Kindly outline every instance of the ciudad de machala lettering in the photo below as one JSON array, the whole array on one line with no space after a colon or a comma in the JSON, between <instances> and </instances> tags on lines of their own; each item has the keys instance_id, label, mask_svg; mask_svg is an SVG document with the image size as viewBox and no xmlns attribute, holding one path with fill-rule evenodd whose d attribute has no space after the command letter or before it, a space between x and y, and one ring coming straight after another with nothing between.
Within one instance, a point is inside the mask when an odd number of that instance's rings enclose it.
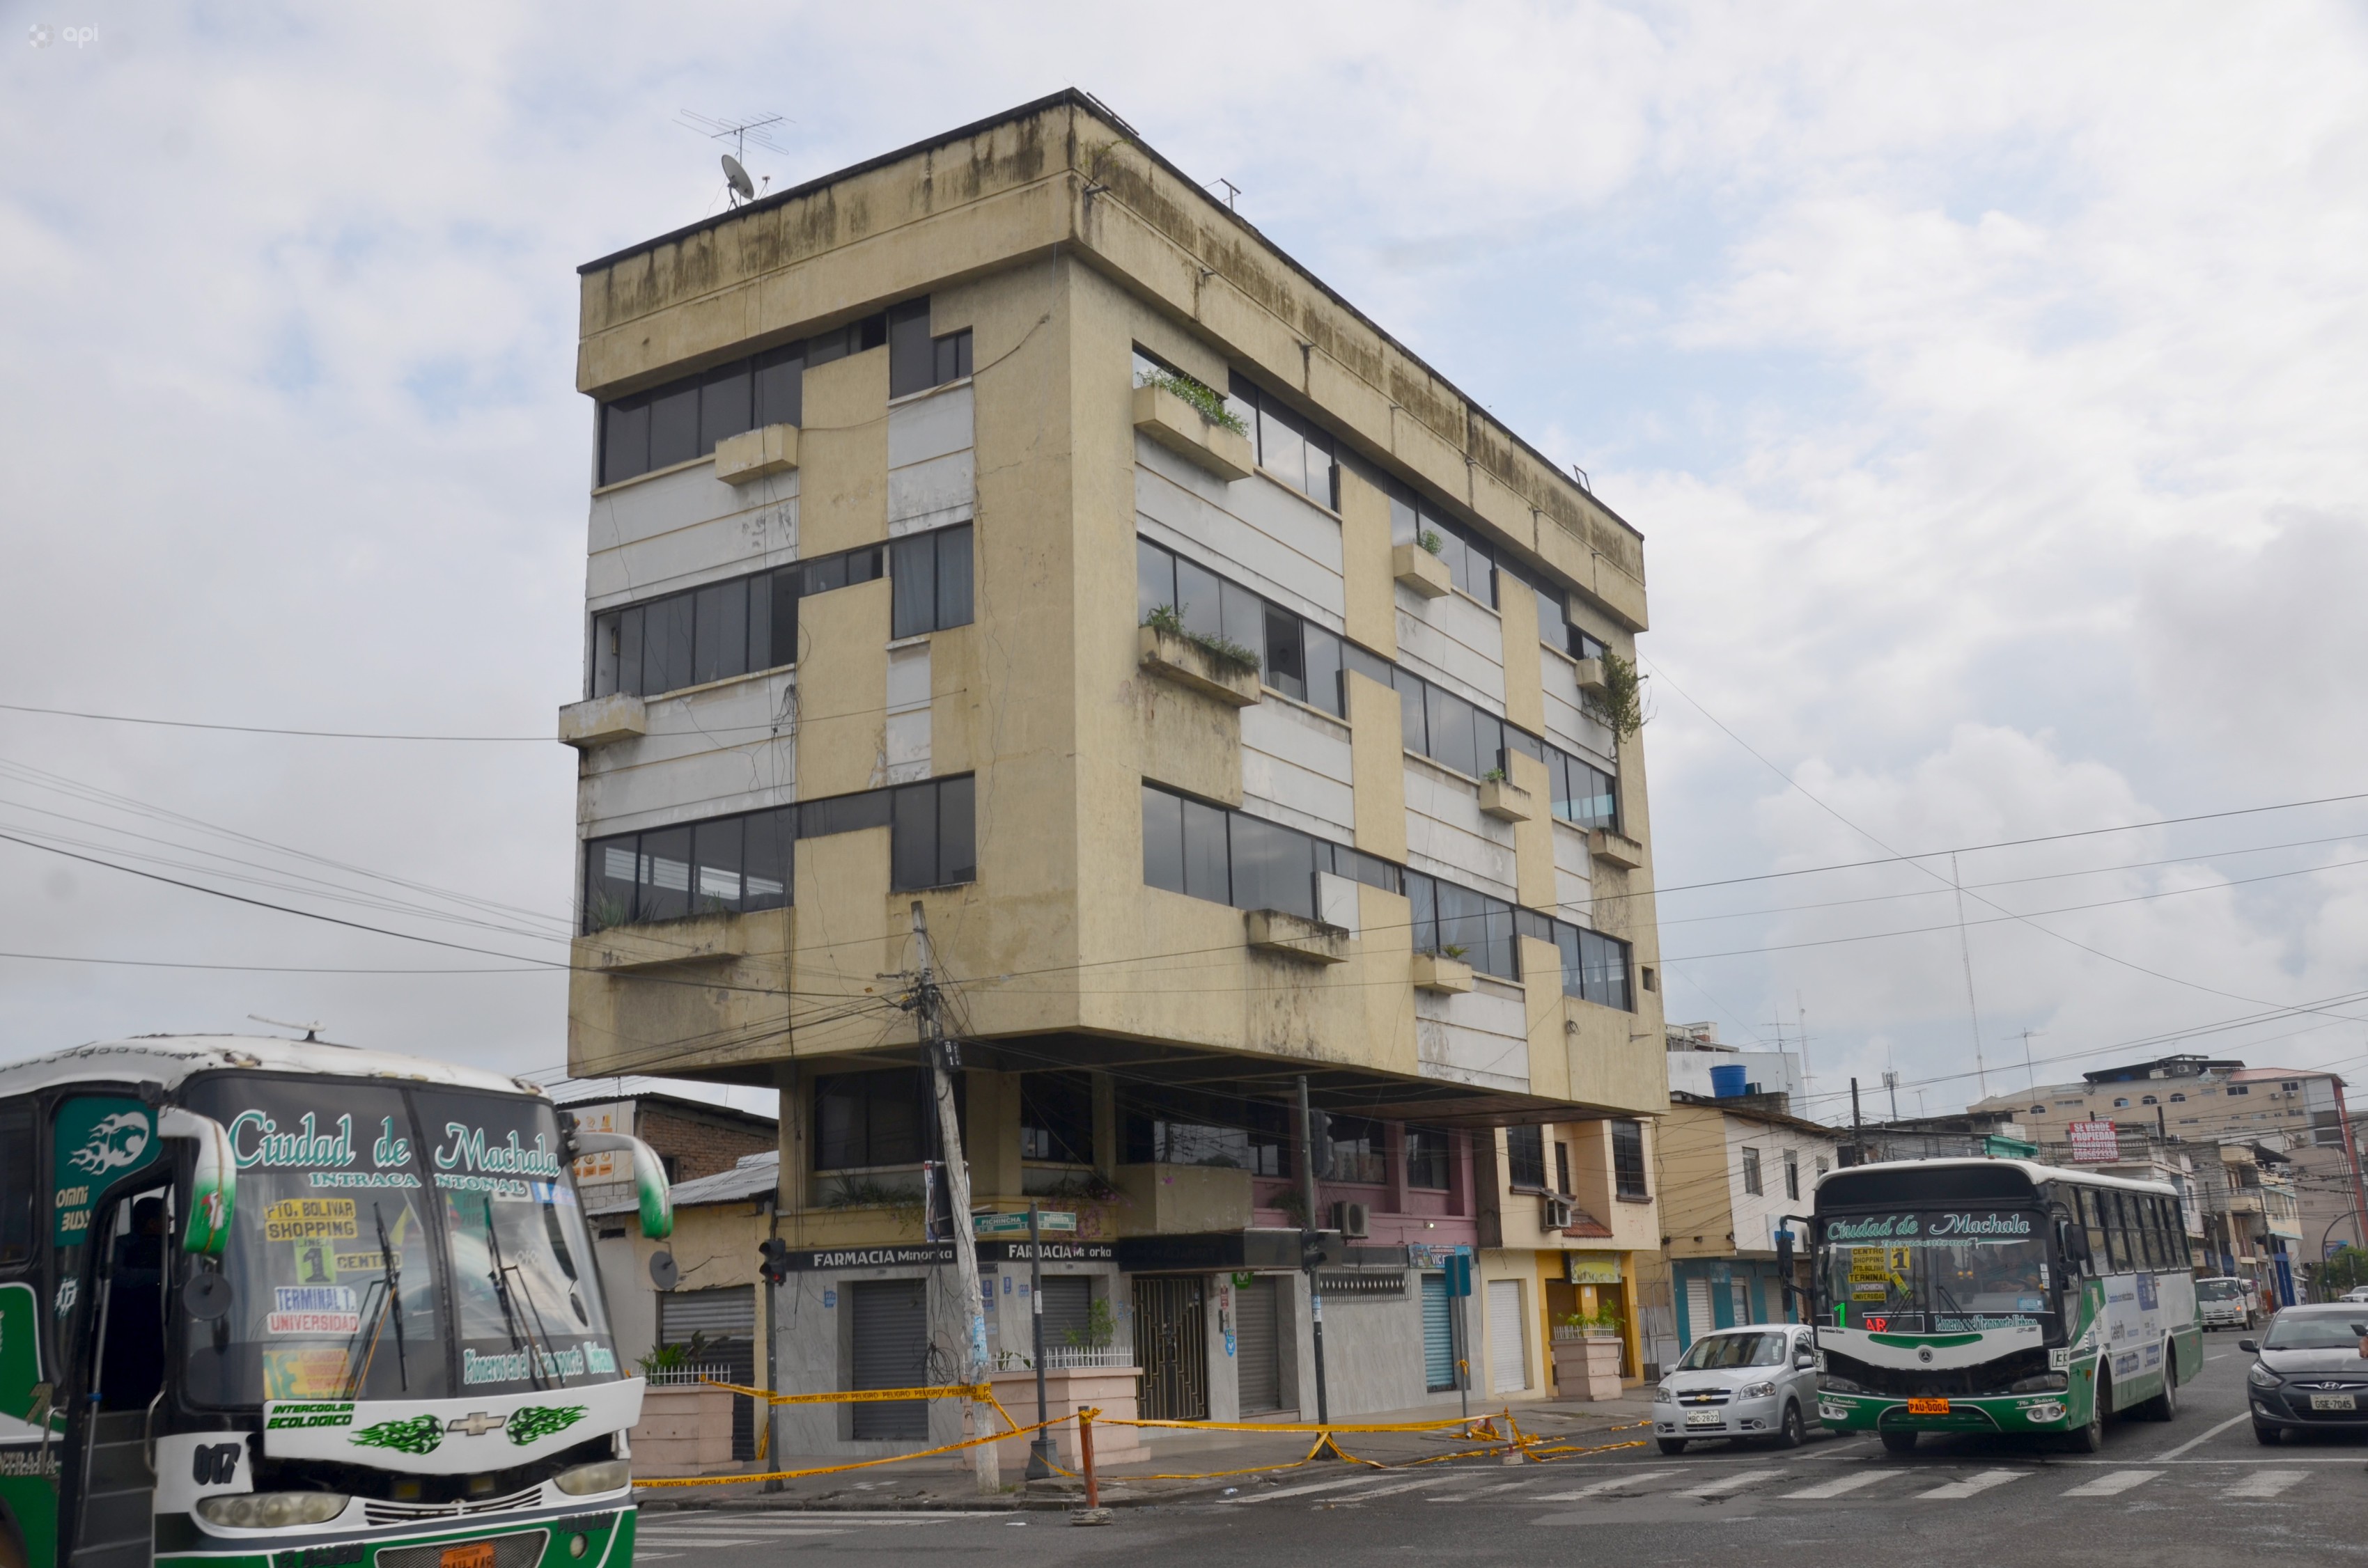
<instances>
[{"instance_id":1,"label":"ciudad de machala lettering","mask_svg":"<svg viewBox=\"0 0 2368 1568\"><path fill-rule=\"evenodd\" d=\"M2017 1213L1976 1215L1964 1212L1951 1212L1931 1216L1907 1214L1828 1221L1825 1230L1827 1242L1845 1243L1959 1237L1984 1238L2021 1238L2032 1234L2032 1216Z\"/></svg>"},{"instance_id":2,"label":"ciudad de machala lettering","mask_svg":"<svg viewBox=\"0 0 2368 1568\"><path fill-rule=\"evenodd\" d=\"M238 1167L345 1168L357 1160L352 1115L339 1115L332 1131L320 1129L314 1112L303 1112L294 1131L284 1131L268 1113L252 1109L238 1114L228 1128ZM454 1120L444 1127L445 1141L433 1151L436 1167L557 1180L562 1172L562 1158L548 1147L546 1136L538 1132L529 1147L514 1128L502 1142L491 1142L483 1129ZM412 1141L396 1133L392 1116L382 1118L381 1133L371 1147L371 1163L381 1167L408 1165L412 1157Z\"/></svg>"}]
</instances>

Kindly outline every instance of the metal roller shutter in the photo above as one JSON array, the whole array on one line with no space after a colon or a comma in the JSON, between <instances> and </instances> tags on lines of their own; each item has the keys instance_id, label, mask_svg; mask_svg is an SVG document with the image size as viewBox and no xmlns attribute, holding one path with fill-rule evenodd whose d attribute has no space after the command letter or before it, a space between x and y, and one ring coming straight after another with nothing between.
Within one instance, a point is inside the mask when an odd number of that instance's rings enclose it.
<instances>
[{"instance_id":1,"label":"metal roller shutter","mask_svg":"<svg viewBox=\"0 0 2368 1568\"><path fill-rule=\"evenodd\" d=\"M928 1343L924 1280L857 1281L848 1288L853 1339L853 1389L858 1390L926 1387ZM923 1400L857 1403L853 1405L853 1437L859 1439L924 1439L928 1435L928 1405Z\"/></svg>"},{"instance_id":2,"label":"metal roller shutter","mask_svg":"<svg viewBox=\"0 0 2368 1568\"><path fill-rule=\"evenodd\" d=\"M748 1387L756 1382L757 1344L755 1291L753 1285L661 1293L658 1298L659 1336L663 1343L687 1343L695 1333L706 1335L702 1364L723 1367L726 1380ZM733 1453L735 1460L753 1459L755 1452L756 1418L754 1400L735 1394L733 1399Z\"/></svg>"},{"instance_id":3,"label":"metal roller shutter","mask_svg":"<svg viewBox=\"0 0 2368 1568\"><path fill-rule=\"evenodd\" d=\"M1523 1340L1523 1316L1519 1281L1497 1280L1487 1282L1487 1311L1490 1343L1489 1358L1492 1392L1516 1392L1528 1386Z\"/></svg>"},{"instance_id":4,"label":"metal roller shutter","mask_svg":"<svg viewBox=\"0 0 2368 1568\"><path fill-rule=\"evenodd\" d=\"M1256 1278L1248 1287L1235 1289L1235 1325L1240 1412L1245 1415L1275 1412L1284 1408L1280 1374L1278 1281L1270 1275Z\"/></svg>"},{"instance_id":5,"label":"metal roller shutter","mask_svg":"<svg viewBox=\"0 0 2368 1568\"><path fill-rule=\"evenodd\" d=\"M1685 1325L1686 1345L1690 1347L1693 1341L1713 1331L1714 1327L1710 1283L1707 1278L1697 1277L1686 1281L1687 1320Z\"/></svg>"},{"instance_id":6,"label":"metal roller shutter","mask_svg":"<svg viewBox=\"0 0 2368 1568\"><path fill-rule=\"evenodd\" d=\"M1421 1299L1426 1392L1436 1392L1450 1391L1457 1387L1453 1340L1452 1304L1444 1274L1422 1275Z\"/></svg>"},{"instance_id":7,"label":"metal roller shutter","mask_svg":"<svg viewBox=\"0 0 2368 1568\"><path fill-rule=\"evenodd\" d=\"M1091 1280L1085 1276L1043 1278L1040 1286L1042 1294L1043 1342L1048 1353L1087 1343L1091 1304Z\"/></svg>"}]
</instances>

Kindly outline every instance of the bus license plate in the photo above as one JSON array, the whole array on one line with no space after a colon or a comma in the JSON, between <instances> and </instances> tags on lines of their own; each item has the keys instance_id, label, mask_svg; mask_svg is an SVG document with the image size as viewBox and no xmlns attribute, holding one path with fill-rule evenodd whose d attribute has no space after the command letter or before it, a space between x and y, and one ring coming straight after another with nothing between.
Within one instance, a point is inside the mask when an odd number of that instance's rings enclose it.
<instances>
[{"instance_id":1,"label":"bus license plate","mask_svg":"<svg viewBox=\"0 0 2368 1568\"><path fill-rule=\"evenodd\" d=\"M1689 1426L1713 1426L1723 1425L1723 1413L1715 1410L1699 1410L1687 1413L1686 1423Z\"/></svg>"},{"instance_id":2,"label":"bus license plate","mask_svg":"<svg viewBox=\"0 0 2368 1568\"><path fill-rule=\"evenodd\" d=\"M2313 1394L2310 1401L2312 1409L2328 1411L2353 1411L2357 1409L2356 1396L2349 1393L2337 1394Z\"/></svg>"},{"instance_id":3,"label":"bus license plate","mask_svg":"<svg viewBox=\"0 0 2368 1568\"><path fill-rule=\"evenodd\" d=\"M495 1555L494 1544L489 1540L449 1546L440 1554L439 1568L494 1568Z\"/></svg>"},{"instance_id":4,"label":"bus license plate","mask_svg":"<svg viewBox=\"0 0 2368 1568\"><path fill-rule=\"evenodd\" d=\"M1907 1412L1913 1415L1946 1415L1950 1410L1950 1402L1945 1398L1910 1398L1907 1402ZM452 1568L451 1564L447 1564L447 1568Z\"/></svg>"}]
</instances>

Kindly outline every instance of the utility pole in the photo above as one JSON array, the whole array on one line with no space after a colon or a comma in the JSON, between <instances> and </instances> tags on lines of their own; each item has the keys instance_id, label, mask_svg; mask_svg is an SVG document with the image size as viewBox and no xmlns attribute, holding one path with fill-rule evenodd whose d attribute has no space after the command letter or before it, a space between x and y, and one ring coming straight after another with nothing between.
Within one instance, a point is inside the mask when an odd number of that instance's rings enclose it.
<instances>
[{"instance_id":1,"label":"utility pole","mask_svg":"<svg viewBox=\"0 0 2368 1568\"><path fill-rule=\"evenodd\" d=\"M2023 1042L2026 1062L2026 1093L2035 1092L2035 1072L2031 1049L2031 1040L2035 1036L2045 1032L2026 1028L2020 1032Z\"/></svg>"},{"instance_id":2,"label":"utility pole","mask_svg":"<svg viewBox=\"0 0 2368 1568\"><path fill-rule=\"evenodd\" d=\"M1952 853L1952 883L1955 890L1956 913L1964 971L1980 1093L1985 1099L1988 1096L1969 943L1964 918L1962 883L1958 874L1957 857Z\"/></svg>"},{"instance_id":3,"label":"utility pole","mask_svg":"<svg viewBox=\"0 0 2368 1568\"><path fill-rule=\"evenodd\" d=\"M1305 1075L1299 1075L1297 1082L1303 1153L1301 1177L1302 1201L1307 1227L1302 1236L1302 1258L1308 1279L1318 1424L1328 1424L1328 1404L1320 1276L1321 1247L1316 1211L1316 1145L1315 1128ZM1339 1458L1326 1433L1319 1458Z\"/></svg>"},{"instance_id":4,"label":"utility pole","mask_svg":"<svg viewBox=\"0 0 2368 1568\"><path fill-rule=\"evenodd\" d=\"M1029 1215L1030 1256L1030 1272L1032 1353L1035 1374L1039 1431L1032 1441L1023 1477L1028 1480L1051 1479L1055 1442L1044 1425L1048 1419L1041 1262L1042 1247L1039 1204L1031 1199Z\"/></svg>"},{"instance_id":5,"label":"utility pole","mask_svg":"<svg viewBox=\"0 0 2368 1568\"><path fill-rule=\"evenodd\" d=\"M1895 1122L1899 1119L1899 1114L1896 1095L1898 1076L1896 1071L1886 1070L1882 1074L1883 1083L1888 1093L1892 1118Z\"/></svg>"},{"instance_id":6,"label":"utility pole","mask_svg":"<svg viewBox=\"0 0 2368 1568\"><path fill-rule=\"evenodd\" d=\"M985 1323L974 1231L970 1211L970 1181L957 1118L951 1069L956 1064L954 1045L941 1039L938 1015L939 994L923 904L916 899L910 906L917 971L907 1006L919 1016L923 1053L931 1070L952 1223L955 1257L969 1324L965 1381L974 1387L986 1383L988 1371ZM972 1449L977 1489L987 1494L1000 1491L999 1462L995 1443L982 1443ZM971 1403L972 1437L985 1437L994 1430L992 1405L974 1399Z\"/></svg>"}]
</instances>

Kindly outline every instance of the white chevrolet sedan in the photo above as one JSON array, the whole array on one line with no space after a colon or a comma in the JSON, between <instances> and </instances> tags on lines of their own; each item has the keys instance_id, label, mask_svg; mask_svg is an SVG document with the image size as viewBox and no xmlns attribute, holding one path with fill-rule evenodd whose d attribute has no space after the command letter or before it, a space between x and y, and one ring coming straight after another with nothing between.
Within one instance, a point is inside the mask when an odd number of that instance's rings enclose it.
<instances>
[{"instance_id":1,"label":"white chevrolet sedan","mask_svg":"<svg viewBox=\"0 0 2368 1568\"><path fill-rule=\"evenodd\" d=\"M1797 1447L1805 1437L1807 1414L1816 1409L1816 1349L1811 1328L1801 1324L1759 1324L1722 1330L1696 1340L1674 1369L1663 1378L1653 1395L1654 1426L1661 1452L1681 1453L1691 1442L1707 1438L1746 1439L1782 1448Z\"/></svg>"}]
</instances>

